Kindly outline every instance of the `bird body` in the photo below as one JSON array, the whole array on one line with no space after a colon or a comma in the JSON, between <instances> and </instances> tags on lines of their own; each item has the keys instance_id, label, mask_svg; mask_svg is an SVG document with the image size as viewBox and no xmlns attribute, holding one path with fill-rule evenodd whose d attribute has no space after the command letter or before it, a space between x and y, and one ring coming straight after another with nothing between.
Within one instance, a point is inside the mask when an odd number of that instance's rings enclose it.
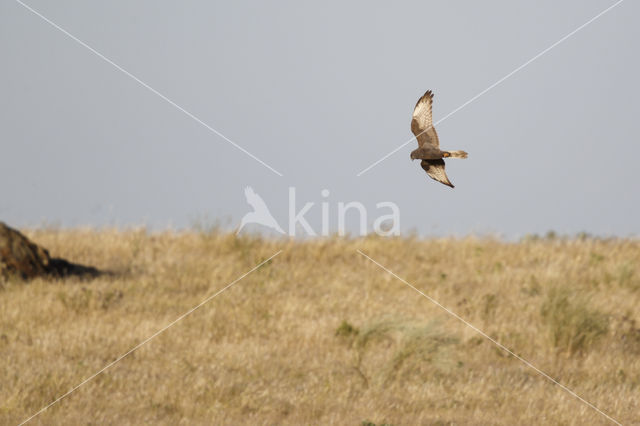
<instances>
[{"instance_id":1,"label":"bird body","mask_svg":"<svg viewBox=\"0 0 640 426\"><path fill-rule=\"evenodd\" d=\"M444 151L440 149L439 139L432 121L432 113L433 93L429 89L418 101L414 109L411 124L411 129L418 142L418 148L411 152L410 159L421 159L421 166L431 178L453 188L454 186L449 180L445 171L445 163L443 158L467 158L467 153L461 150L449 151Z\"/></svg>"}]
</instances>

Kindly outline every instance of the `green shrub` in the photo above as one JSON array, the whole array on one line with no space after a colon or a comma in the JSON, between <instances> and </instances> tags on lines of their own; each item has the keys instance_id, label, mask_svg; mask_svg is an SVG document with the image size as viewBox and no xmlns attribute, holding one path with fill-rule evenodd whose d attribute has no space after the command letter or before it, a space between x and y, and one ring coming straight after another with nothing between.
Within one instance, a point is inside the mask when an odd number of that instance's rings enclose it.
<instances>
[{"instance_id":1,"label":"green shrub","mask_svg":"<svg viewBox=\"0 0 640 426\"><path fill-rule=\"evenodd\" d=\"M359 331L358 329L349 323L345 320L343 320L341 324L336 330L335 335L341 337L349 337L358 335Z\"/></svg>"}]
</instances>

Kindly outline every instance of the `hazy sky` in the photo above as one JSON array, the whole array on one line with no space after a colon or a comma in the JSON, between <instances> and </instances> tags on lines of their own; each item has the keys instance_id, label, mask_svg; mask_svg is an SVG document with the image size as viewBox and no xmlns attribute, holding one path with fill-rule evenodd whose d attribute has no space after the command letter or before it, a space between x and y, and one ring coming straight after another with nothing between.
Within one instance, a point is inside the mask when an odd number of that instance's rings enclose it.
<instances>
[{"instance_id":1,"label":"hazy sky","mask_svg":"<svg viewBox=\"0 0 640 426\"><path fill-rule=\"evenodd\" d=\"M335 230L338 201L361 201L375 220L377 201L393 201L400 207L402 232L414 229L424 235L495 233L510 237L548 231L626 236L640 234L640 148L637 129L640 118L639 2L627 0L438 125L442 148L468 150L470 159L448 161L446 168L455 190L430 180L409 155L413 142L361 176L356 174L410 138L410 115L417 98L430 88L435 92L434 121L440 119L614 3L610 0L538 1L305 2L63 1L26 0L27 4L284 175L280 177L13 0L0 1L0 144L0 219L14 226L147 225L156 228L187 227L200 220L236 226L248 210L243 190L248 184L262 196L284 228L288 217L288 188L295 185L298 204L316 202L307 217L312 226L320 229L320 201L329 202L331 227ZM327 199L319 195L324 188L331 192Z\"/></svg>"}]
</instances>

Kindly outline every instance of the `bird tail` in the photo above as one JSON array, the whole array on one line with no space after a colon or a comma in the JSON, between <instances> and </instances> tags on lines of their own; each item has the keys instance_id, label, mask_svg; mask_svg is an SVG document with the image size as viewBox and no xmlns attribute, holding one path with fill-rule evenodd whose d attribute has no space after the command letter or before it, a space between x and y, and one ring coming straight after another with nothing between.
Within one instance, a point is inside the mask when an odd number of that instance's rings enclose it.
<instances>
[{"instance_id":1,"label":"bird tail","mask_svg":"<svg viewBox=\"0 0 640 426\"><path fill-rule=\"evenodd\" d=\"M461 158L463 159L468 157L468 153L464 151L460 150L455 150L457 151L448 151L448 154L449 152L451 158Z\"/></svg>"}]
</instances>

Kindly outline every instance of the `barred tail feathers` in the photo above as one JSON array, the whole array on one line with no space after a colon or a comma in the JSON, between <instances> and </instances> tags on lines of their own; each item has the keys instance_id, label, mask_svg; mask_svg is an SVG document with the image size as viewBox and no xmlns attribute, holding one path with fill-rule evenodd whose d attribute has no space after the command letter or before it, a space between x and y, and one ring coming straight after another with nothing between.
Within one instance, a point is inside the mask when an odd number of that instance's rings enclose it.
<instances>
[{"instance_id":1,"label":"barred tail feathers","mask_svg":"<svg viewBox=\"0 0 640 426\"><path fill-rule=\"evenodd\" d=\"M460 150L455 150L457 151L448 151L448 154L449 152L451 158L461 158L463 159L468 157L468 153L464 151Z\"/></svg>"}]
</instances>

